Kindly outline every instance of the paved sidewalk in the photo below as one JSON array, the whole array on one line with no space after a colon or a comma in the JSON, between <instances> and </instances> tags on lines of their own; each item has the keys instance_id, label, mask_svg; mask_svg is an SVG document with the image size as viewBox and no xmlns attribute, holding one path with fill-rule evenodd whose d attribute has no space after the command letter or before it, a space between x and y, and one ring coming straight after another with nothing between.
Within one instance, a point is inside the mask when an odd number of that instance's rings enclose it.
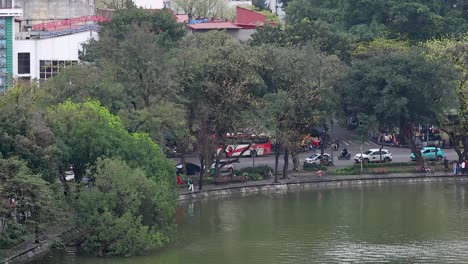
<instances>
[{"instance_id":1,"label":"paved sidewalk","mask_svg":"<svg viewBox=\"0 0 468 264\"><path fill-rule=\"evenodd\" d=\"M267 185L284 184L310 183L317 182L326 182L350 180L388 179L422 178L427 177L467 177L468 174L455 176L452 172L446 172L424 173L420 172L416 173L389 173L372 175L374 174L348 175L325 175L321 177L316 176L316 172L299 172L297 173L290 173L288 179L283 179L279 178L278 183L274 183L274 179L255 181L251 181L223 184L215 185L217 184L204 185L203 192L207 192L219 190L233 189L247 187L263 186ZM195 192L190 192L187 187L179 189L179 194L183 195L200 192L197 185L195 188Z\"/></svg>"}]
</instances>

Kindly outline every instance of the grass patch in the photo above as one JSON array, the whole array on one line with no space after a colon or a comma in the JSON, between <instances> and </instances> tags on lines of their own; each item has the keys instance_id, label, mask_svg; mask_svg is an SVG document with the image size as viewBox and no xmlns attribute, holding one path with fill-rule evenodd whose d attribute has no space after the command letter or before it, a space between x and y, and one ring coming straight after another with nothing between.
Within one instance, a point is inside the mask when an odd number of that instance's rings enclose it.
<instances>
[{"instance_id":1,"label":"grass patch","mask_svg":"<svg viewBox=\"0 0 468 264\"><path fill-rule=\"evenodd\" d=\"M329 174L338 175L349 175L372 174L399 173L403 173L407 172L409 173L420 172L417 167L419 167L416 162L396 162L394 163L379 163L363 164L363 168L361 172L361 167L359 163L340 169L330 170ZM435 162L434 161L427 163L433 171L445 171L444 165L440 162Z\"/></svg>"}]
</instances>

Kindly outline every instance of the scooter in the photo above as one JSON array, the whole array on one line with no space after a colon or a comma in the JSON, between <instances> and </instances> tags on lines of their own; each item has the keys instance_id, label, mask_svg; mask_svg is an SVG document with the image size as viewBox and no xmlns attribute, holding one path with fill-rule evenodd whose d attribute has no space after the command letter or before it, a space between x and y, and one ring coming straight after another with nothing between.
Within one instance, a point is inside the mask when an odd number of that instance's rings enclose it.
<instances>
[{"instance_id":1,"label":"scooter","mask_svg":"<svg viewBox=\"0 0 468 264\"><path fill-rule=\"evenodd\" d=\"M349 160L351 157L351 153L349 152L345 155L344 156L342 152L338 157L338 160L346 160L344 159Z\"/></svg>"}]
</instances>

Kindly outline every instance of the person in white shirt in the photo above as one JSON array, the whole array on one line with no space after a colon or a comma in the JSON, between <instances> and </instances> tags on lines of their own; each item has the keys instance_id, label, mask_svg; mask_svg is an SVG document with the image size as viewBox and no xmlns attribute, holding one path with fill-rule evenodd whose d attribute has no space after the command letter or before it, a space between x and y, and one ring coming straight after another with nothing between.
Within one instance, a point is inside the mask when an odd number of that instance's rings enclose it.
<instances>
[{"instance_id":1,"label":"person in white shirt","mask_svg":"<svg viewBox=\"0 0 468 264\"><path fill-rule=\"evenodd\" d=\"M461 164L461 174L465 174L466 172L466 163L464 160Z\"/></svg>"}]
</instances>

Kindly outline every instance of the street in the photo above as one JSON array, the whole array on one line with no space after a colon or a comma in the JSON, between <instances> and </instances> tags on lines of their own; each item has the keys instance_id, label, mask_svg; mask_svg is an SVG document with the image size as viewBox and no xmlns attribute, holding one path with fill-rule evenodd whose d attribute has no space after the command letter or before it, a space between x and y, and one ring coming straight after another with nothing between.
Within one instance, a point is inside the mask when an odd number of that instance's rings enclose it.
<instances>
[{"instance_id":1,"label":"street","mask_svg":"<svg viewBox=\"0 0 468 264\"><path fill-rule=\"evenodd\" d=\"M360 152L360 144L353 140L346 140L341 142L339 150L333 153L335 166L339 168L351 165L354 163L354 156ZM239 163L235 163L235 168L239 169L247 167L252 167L255 162L255 166L262 165L267 165L274 168L275 162L275 155L269 155L267 156L261 156L253 158L251 157L243 157L239 159ZM384 146L384 149L388 149L392 154L393 159L392 162L409 162L411 150L408 148L390 147ZM351 154L351 160L338 160L337 157L345 146ZM314 153L320 153L320 150L305 152L299 154L300 164L300 169L302 169L304 159L310 156ZM452 161L458 159L456 152L452 149L443 149L444 152L448 160ZM367 140L362 146L362 152L372 148L380 148L380 146L373 142ZM197 156L190 156L186 157L186 161L199 165L199 163ZM284 161L282 154L279 159L279 169L282 169ZM323 152L331 155L331 148L328 148ZM181 159L174 158L174 163L179 163ZM292 159L290 159L290 169L292 169Z\"/></svg>"}]
</instances>

